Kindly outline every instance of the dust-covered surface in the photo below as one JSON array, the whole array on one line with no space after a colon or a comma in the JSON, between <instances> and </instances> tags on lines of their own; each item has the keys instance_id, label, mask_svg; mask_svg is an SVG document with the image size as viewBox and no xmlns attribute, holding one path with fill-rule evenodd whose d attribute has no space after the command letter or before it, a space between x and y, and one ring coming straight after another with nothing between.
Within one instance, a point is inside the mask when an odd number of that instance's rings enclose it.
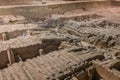
<instances>
[{"instance_id":1,"label":"dust-covered surface","mask_svg":"<svg viewBox=\"0 0 120 80\"><path fill-rule=\"evenodd\" d=\"M120 80L120 7L114 6L103 6L99 7L81 7L78 9L68 10L63 13L59 14L52 14L38 18L31 18L21 15L0 15L0 70L0 80ZM56 4L60 1L62 5L67 2L70 3L79 1L81 0L71 1L67 1L57 0L59 1L51 0L37 0L32 4ZM33 1L23 1L22 5L31 4Z\"/></svg>"},{"instance_id":2,"label":"dust-covered surface","mask_svg":"<svg viewBox=\"0 0 120 80\"><path fill-rule=\"evenodd\" d=\"M86 2L99 1L107 1L105 0L83 0L85 1L81 0L1 0L0 3L1 6L16 5L43 5L47 4L45 5L54 4L61 4L68 3L81 2Z\"/></svg>"}]
</instances>

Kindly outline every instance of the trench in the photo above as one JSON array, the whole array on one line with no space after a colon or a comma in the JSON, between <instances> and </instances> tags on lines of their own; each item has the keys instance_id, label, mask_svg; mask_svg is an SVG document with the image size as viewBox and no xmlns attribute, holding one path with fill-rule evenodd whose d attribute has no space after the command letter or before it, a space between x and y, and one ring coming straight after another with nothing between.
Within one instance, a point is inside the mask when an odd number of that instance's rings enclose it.
<instances>
[{"instance_id":1,"label":"trench","mask_svg":"<svg viewBox=\"0 0 120 80\"><path fill-rule=\"evenodd\" d=\"M120 36L119 30L120 26L120 23L116 21L112 20L109 20L108 16L98 13L93 12L89 13L86 13L90 11L87 7L92 6L90 5L96 3L96 0L94 3L90 2L88 2L88 6L84 3L86 6L83 5L76 4L80 6L73 7L76 5L75 3L69 8L72 3L68 4L61 4L57 5L57 4L50 6L51 5L42 7L42 9L46 10L42 12L38 15L38 14L40 10L41 12L41 7L38 6L34 6L35 9L36 7L35 14L31 10L31 6L28 5L26 9L24 6L18 7L13 9L14 14L21 14L21 11L23 11L22 15L26 16L26 21L21 22L21 21L14 22L2 23L3 27L6 25L9 25L5 27L11 27L6 30L2 31L2 27L1 29L0 36L0 69L2 70L13 67L14 65L19 64L20 66L24 63L25 67L29 68L28 71L29 73L30 71L34 73L33 67L34 68L38 69L41 71L38 65L38 64L44 66L54 66L57 70L55 71L55 68L53 71L58 72L58 74L52 73L51 68L42 67L44 72L51 73L47 79L57 80L53 78L57 78L59 80L99 80L103 79L99 74L93 64L92 61L97 59L104 62L105 61L111 59L119 59L120 41L119 42ZM69 62L71 61L65 62L63 62L71 57L67 57L66 53L67 53L71 54L73 59L73 61L72 68L74 69L67 72L67 70L59 71L61 69L67 66L67 67L71 69ZM120 64L119 62L115 64L109 69L112 69L119 73L120 71ZM81 11L85 12L85 14L80 14L74 15L74 8L76 9L80 8ZM101 3L107 5L109 5L103 2L102 2L98 4L101 5ZM62 12L59 11L63 8L68 8L64 10L60 11ZM93 5L92 7L98 7L97 5ZM72 15L67 14L71 11ZM62 66L63 63L68 64L65 66L65 65ZM114 54L111 54L116 51L119 51ZM56 13L60 13L58 14L53 14L53 12ZM63 52L67 50L69 50L64 54L65 53ZM8 9L10 10L13 8L11 7ZM18 27L14 26L13 24L17 25ZM33 74L32 77L37 75ZM70 10L67 13L66 10ZM54 60L54 56L56 60L55 62ZM38 79L38 73L36 79ZM24 10L28 9L27 12ZM27 15L26 13L31 13ZM12 30L12 25L14 29ZM57 57L62 59L57 59ZM39 62L40 60L44 62ZM51 62L47 60L52 60ZM74 63L80 63L78 64L74 65L76 64ZM1 9L0 9L1 12L3 10ZM35 71L36 74L38 72L36 71ZM39 11L37 12L36 12L38 9ZM52 63L52 61L54 62L56 63ZM56 65L52 64L57 64L57 67ZM49 16L45 16L48 15L49 13ZM6 8L5 13L7 9ZM66 71L66 73L63 72ZM59 8L58 10L56 9ZM53 55L51 54L54 53Z\"/></svg>"}]
</instances>

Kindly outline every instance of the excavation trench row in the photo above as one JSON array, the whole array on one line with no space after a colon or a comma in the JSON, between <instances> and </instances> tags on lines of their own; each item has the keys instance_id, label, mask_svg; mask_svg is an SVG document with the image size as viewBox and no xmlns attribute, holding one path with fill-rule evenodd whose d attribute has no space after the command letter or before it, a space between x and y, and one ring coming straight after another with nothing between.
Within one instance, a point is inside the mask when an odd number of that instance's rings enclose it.
<instances>
[{"instance_id":1,"label":"excavation trench row","mask_svg":"<svg viewBox=\"0 0 120 80\"><path fill-rule=\"evenodd\" d=\"M38 38L38 36L31 36L27 35L29 36L21 36L14 39L10 39L9 41L3 41L1 45L0 46L1 50L0 61L0 68L4 68L4 67L8 65L6 64L10 64L10 65L16 62L19 62L20 60L25 61L26 59L30 59L38 56L41 54L47 54L49 52L56 50L58 50L59 45L60 47L61 39L54 39L54 38L52 39Z\"/></svg>"},{"instance_id":2,"label":"excavation trench row","mask_svg":"<svg viewBox=\"0 0 120 80\"><path fill-rule=\"evenodd\" d=\"M57 6L57 4L46 8L47 4L46 4L41 8L46 10L45 13L39 13L40 10L36 13L38 9L39 5L35 6L35 11L32 6L29 11L29 4L27 7L23 6L20 8L18 13L26 13L27 10L31 13L26 15L27 19L25 17L14 15L16 16L3 16L5 17L0 16L0 70L0 80L102 80L100 79L107 80L120 80L119 74L120 70L119 68L120 64L120 55L119 57L120 49L120 24L118 19L114 19L119 15L110 15L110 13L114 14L114 8L110 8L103 7L97 10L93 8L90 9L83 5L83 7L74 4L76 7L72 6L71 7L72 3L66 4ZM53 12L58 13L63 7L67 7L67 9L63 9L62 14L52 14ZM35 18L36 16L47 15L48 13L53 15L49 15L42 18ZM30 17L33 18L28 18L34 10L35 15ZM92 4L92 1L88 3L88 4ZM72 10L70 11L64 12L67 10ZM24 10L20 9L24 8ZM75 9L80 8L81 9ZM104 13L105 10L105 15Z\"/></svg>"}]
</instances>

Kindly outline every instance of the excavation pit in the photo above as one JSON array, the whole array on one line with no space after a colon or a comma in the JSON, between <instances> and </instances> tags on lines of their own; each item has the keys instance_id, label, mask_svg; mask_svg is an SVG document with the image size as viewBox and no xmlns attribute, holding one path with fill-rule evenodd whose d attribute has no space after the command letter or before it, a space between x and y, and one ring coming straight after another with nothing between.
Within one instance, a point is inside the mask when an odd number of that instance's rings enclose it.
<instances>
[{"instance_id":1,"label":"excavation pit","mask_svg":"<svg viewBox=\"0 0 120 80\"><path fill-rule=\"evenodd\" d=\"M65 1L61 0L47 0L43 1L39 0L34 0L14 1L10 0L9 3L5 1L0 1L0 80L58 80L102 80L100 79L107 80L120 80L120 62L119 58L120 46L120 16L119 11L120 13L119 3L120 1L116 1L96 0L97 1L89 0L91 1L85 0L86 1L76 0Z\"/></svg>"}]
</instances>

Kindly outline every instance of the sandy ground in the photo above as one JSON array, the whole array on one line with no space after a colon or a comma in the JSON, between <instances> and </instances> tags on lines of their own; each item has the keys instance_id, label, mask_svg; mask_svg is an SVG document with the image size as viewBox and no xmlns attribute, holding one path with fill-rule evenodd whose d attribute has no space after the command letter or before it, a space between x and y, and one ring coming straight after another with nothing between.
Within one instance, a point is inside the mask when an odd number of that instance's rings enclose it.
<instances>
[{"instance_id":1,"label":"sandy ground","mask_svg":"<svg viewBox=\"0 0 120 80\"><path fill-rule=\"evenodd\" d=\"M68 2L66 3L73 2L86 1L106 1L104 0L76 0L72 1L72 0L71 1L67 1L67 0L66 1L62 0L18 0L20 1L11 0L7 1L9 0L0 0L0 4L1 6L12 5L23 5L36 4L36 5L39 4L39 5L42 4L53 4L64 3Z\"/></svg>"}]
</instances>

